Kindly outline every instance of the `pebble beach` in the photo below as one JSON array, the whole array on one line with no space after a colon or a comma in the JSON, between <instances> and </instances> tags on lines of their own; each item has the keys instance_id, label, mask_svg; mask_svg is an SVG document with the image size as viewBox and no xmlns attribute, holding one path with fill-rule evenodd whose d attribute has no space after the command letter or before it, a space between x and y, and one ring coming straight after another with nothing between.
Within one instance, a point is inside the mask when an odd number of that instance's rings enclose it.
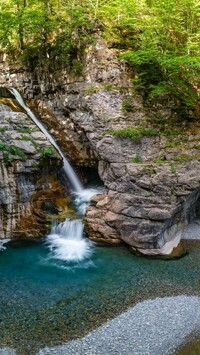
<instances>
[{"instance_id":1,"label":"pebble beach","mask_svg":"<svg viewBox=\"0 0 200 355\"><path fill-rule=\"evenodd\" d=\"M161 354L163 355L174 354L176 349L187 341L192 340L195 335L199 334L200 330L200 298L193 296L184 296L158 298L141 302L132 308L113 319L97 329L91 332L83 338L71 341L63 345L51 348L45 348L40 350L38 355L46 355L50 354L55 355L111 355L150 355Z\"/></svg>"}]
</instances>

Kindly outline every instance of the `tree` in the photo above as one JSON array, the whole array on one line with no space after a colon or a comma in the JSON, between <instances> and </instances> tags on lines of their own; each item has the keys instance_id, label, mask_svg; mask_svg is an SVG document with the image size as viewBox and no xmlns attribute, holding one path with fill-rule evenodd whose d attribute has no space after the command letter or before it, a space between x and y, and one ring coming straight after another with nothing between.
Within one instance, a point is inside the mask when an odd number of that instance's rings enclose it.
<instances>
[{"instance_id":1,"label":"tree","mask_svg":"<svg viewBox=\"0 0 200 355\"><path fill-rule=\"evenodd\" d=\"M1 0L0 25L0 43L3 50L14 50L18 57L27 62L32 62L33 66L45 60L54 61L54 59L72 68L74 63L80 64L80 58L86 46L91 42L93 28L99 26L105 38L114 46L118 47L123 53L123 57L134 66L135 78L135 88L142 89L146 97L160 95L167 93L174 95L186 111L195 107L198 99L199 81L200 43L200 28L199 23L200 7L199 0L149 0Z\"/></svg>"},{"instance_id":2,"label":"tree","mask_svg":"<svg viewBox=\"0 0 200 355\"><path fill-rule=\"evenodd\" d=\"M186 113L189 109L194 109L198 101L198 89L200 74L200 62L199 41L200 37L199 26L199 6L197 1L193 0L183 0L179 1L166 0L162 1L147 1L146 6L142 6L142 13L136 13L132 22L134 26L139 28L131 43L132 49L130 49L122 56L134 65L137 72L137 78L136 85L141 89L149 96L160 95L166 93L171 93L179 102Z\"/></svg>"}]
</instances>

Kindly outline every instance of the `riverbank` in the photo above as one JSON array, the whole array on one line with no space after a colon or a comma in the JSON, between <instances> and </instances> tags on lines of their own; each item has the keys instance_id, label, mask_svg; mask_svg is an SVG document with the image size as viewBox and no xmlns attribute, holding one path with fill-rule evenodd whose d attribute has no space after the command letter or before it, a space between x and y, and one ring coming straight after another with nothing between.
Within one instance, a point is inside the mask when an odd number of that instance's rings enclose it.
<instances>
[{"instance_id":1,"label":"riverbank","mask_svg":"<svg viewBox=\"0 0 200 355\"><path fill-rule=\"evenodd\" d=\"M173 354L176 349L187 340L191 338L200 331L200 298L192 296L178 296L176 297L171 297L157 298L139 303L134 307L123 313L90 333L81 339L71 341L63 345L51 348L46 348L39 351L38 355L56 354L57 355L95 355L93 354L103 355L107 354L114 355L123 355L131 354L138 355Z\"/></svg>"}]
</instances>

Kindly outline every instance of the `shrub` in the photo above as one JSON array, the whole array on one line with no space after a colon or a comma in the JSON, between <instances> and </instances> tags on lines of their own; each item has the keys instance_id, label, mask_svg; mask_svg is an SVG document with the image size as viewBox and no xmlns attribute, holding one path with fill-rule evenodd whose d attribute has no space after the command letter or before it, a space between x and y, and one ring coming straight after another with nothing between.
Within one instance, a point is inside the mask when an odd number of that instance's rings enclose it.
<instances>
[{"instance_id":1,"label":"shrub","mask_svg":"<svg viewBox=\"0 0 200 355\"><path fill-rule=\"evenodd\" d=\"M106 131L105 134L108 133L113 135L119 138L130 138L134 141L137 142L141 140L143 136L154 136L158 134L159 133L155 130L150 128L136 127L126 127L126 128L111 130Z\"/></svg>"}]
</instances>

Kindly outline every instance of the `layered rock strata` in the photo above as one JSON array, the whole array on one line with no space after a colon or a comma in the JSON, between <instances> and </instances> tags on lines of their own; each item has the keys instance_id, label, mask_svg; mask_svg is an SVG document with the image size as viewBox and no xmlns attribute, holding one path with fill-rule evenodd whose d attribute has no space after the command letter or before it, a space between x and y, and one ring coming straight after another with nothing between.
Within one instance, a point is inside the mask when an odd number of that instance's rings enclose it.
<instances>
[{"instance_id":1,"label":"layered rock strata","mask_svg":"<svg viewBox=\"0 0 200 355\"><path fill-rule=\"evenodd\" d=\"M0 104L0 239L11 237L30 238L42 236L49 230L51 214L46 210L48 205L54 206L52 213L59 211L66 203L65 189L60 184L57 179L57 171L62 165L62 160L58 154L48 141L44 135L24 113L20 112L13 112L6 104ZM12 100L7 99L7 104L13 105Z\"/></svg>"},{"instance_id":2,"label":"layered rock strata","mask_svg":"<svg viewBox=\"0 0 200 355\"><path fill-rule=\"evenodd\" d=\"M76 165L93 167L98 164L99 174L105 186L105 194L93 198L85 216L86 231L91 239L115 244L125 242L134 250L148 255L161 254L169 254L172 250L179 243L184 227L199 214L199 189L200 185L199 168L199 127L184 121L177 126L169 123L178 122L178 103L169 97L163 97L155 102L144 101L142 96L133 92L132 78L133 74L127 67L124 62L119 60L119 51L109 47L102 39L98 38L95 44L88 49L85 55L83 74L79 77L75 77L63 69L55 68L48 77L40 69L28 74L30 80L26 83L21 72L12 68L12 74L4 81L4 85L14 85L23 91L27 98L37 100L37 105L43 118L61 145ZM128 127L134 128L141 133L138 138L114 135L113 130L122 130ZM154 135L143 134L143 129L154 128ZM8 67L4 72L6 77Z\"/></svg>"}]
</instances>

